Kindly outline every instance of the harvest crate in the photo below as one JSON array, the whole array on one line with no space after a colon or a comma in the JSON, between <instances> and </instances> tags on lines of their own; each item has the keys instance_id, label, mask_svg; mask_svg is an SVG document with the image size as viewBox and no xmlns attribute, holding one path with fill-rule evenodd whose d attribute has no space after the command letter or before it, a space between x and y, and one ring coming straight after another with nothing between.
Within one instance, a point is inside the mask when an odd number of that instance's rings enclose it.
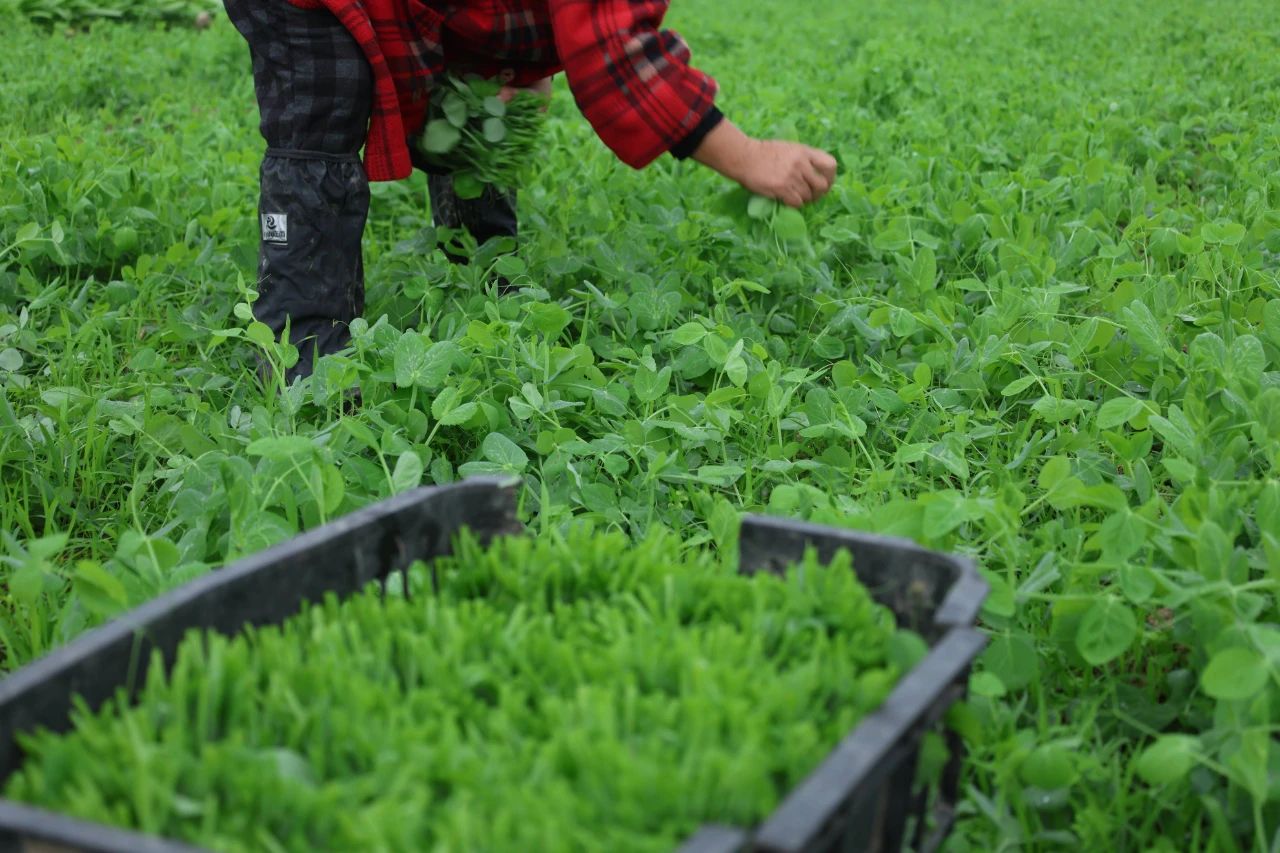
<instances>
[{"instance_id":1,"label":"harvest crate","mask_svg":"<svg viewBox=\"0 0 1280 853\"><path fill-rule=\"evenodd\" d=\"M751 830L708 825L682 846L681 853L933 849L949 830L956 800L962 748L956 736L944 733L949 757L937 784L916 785L916 763L925 732L942 731L941 716L964 694L969 667L985 640L973 627L988 587L969 560L925 550L909 542L772 518L747 517L740 533L740 568L743 572L780 571L814 545L824 562L842 547L852 552L855 572L875 598L893 611L900 625L918 631L931 647L927 656L901 679L881 708L864 719L761 825ZM467 526L482 540L521 531L515 516L515 490L509 482L484 477L445 487L423 488L377 504L198 579L95 630L0 681L0 782L23 763L16 735L39 727L65 732L76 694L96 709L123 685L135 689L142 665L156 649L171 663L181 638L192 628L235 634L244 626L279 623L331 592L346 597L418 560L428 561L447 554L456 532ZM0 799L0 849L48 853L73 850L100 853L176 853L195 847L112 828Z\"/></svg>"}]
</instances>

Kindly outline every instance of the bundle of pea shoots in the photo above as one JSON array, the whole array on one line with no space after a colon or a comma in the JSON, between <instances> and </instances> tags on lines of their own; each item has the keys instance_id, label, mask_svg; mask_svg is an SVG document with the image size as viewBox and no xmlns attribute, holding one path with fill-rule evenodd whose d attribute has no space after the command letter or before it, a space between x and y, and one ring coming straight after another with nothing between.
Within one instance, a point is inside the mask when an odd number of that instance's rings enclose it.
<instances>
[{"instance_id":1,"label":"bundle of pea shoots","mask_svg":"<svg viewBox=\"0 0 1280 853\"><path fill-rule=\"evenodd\" d=\"M450 75L434 89L427 125L417 143L426 164L453 175L455 190L460 198L477 198L488 184L510 190L518 186L522 172L529 162L545 123L546 102L539 94L519 90L509 101L498 97L502 87L499 82L475 77L459 77Z\"/></svg>"}]
</instances>

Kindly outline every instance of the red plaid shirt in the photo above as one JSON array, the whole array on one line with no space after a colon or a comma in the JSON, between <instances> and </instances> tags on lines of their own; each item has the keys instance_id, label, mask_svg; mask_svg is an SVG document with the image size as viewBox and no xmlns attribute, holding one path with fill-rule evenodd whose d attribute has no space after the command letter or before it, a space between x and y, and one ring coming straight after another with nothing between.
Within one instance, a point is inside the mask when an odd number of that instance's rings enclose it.
<instances>
[{"instance_id":1,"label":"red plaid shirt","mask_svg":"<svg viewBox=\"0 0 1280 853\"><path fill-rule=\"evenodd\" d=\"M689 49L677 34L660 28L670 0L397 0L288 0L302 8L328 8L351 33L367 55L374 75L374 107L365 149L365 167L371 181L406 178L412 170L407 139L422 128L433 78L447 69L493 77L503 75L519 87L564 70L577 103L599 137L628 165L639 169L689 138L714 112L715 80L691 67Z\"/></svg>"}]
</instances>

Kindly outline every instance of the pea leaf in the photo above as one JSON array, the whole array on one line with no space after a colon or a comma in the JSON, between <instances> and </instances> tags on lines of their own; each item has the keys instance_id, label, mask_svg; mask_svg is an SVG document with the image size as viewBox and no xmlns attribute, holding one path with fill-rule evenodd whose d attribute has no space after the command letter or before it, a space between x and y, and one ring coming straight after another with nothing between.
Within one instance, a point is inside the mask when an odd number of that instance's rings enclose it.
<instances>
[{"instance_id":1,"label":"pea leaf","mask_svg":"<svg viewBox=\"0 0 1280 853\"><path fill-rule=\"evenodd\" d=\"M803 215L795 208L783 207L778 209L772 221L772 226L774 233L780 241L787 243L804 243L808 241L808 229Z\"/></svg>"},{"instance_id":2,"label":"pea leaf","mask_svg":"<svg viewBox=\"0 0 1280 853\"><path fill-rule=\"evenodd\" d=\"M522 471L527 467L529 460L527 454L507 436L497 432L493 432L486 437L482 444L482 451L486 459L503 467L517 471Z\"/></svg>"},{"instance_id":3,"label":"pea leaf","mask_svg":"<svg viewBox=\"0 0 1280 853\"><path fill-rule=\"evenodd\" d=\"M1107 595L1093 604L1085 613L1080 622L1076 637L1076 649L1089 664L1100 666L1122 655L1132 644L1138 634L1138 623L1133 611L1118 599Z\"/></svg>"},{"instance_id":4,"label":"pea leaf","mask_svg":"<svg viewBox=\"0 0 1280 853\"><path fill-rule=\"evenodd\" d=\"M507 128L503 118L492 117L485 120L483 124L483 134L486 141L492 144L497 144L502 142L507 136Z\"/></svg>"},{"instance_id":5,"label":"pea leaf","mask_svg":"<svg viewBox=\"0 0 1280 853\"><path fill-rule=\"evenodd\" d=\"M1039 376L1031 375L1021 377L1010 382L1001 390L1002 396L1007 397L1015 396L1035 384L1039 380Z\"/></svg>"},{"instance_id":6,"label":"pea leaf","mask_svg":"<svg viewBox=\"0 0 1280 853\"><path fill-rule=\"evenodd\" d=\"M669 386L672 374L672 369L669 365L657 371L653 371L645 367L639 367L634 375L633 386L637 399L643 403L653 402L665 395Z\"/></svg>"},{"instance_id":7,"label":"pea leaf","mask_svg":"<svg viewBox=\"0 0 1280 853\"><path fill-rule=\"evenodd\" d=\"M461 129L466 125L468 118L468 107L462 96L457 93L450 93L444 98L441 108L447 122L455 128Z\"/></svg>"},{"instance_id":8,"label":"pea leaf","mask_svg":"<svg viewBox=\"0 0 1280 853\"><path fill-rule=\"evenodd\" d=\"M426 152L434 154L445 154L452 150L461 139L461 131L447 120L437 119L428 123L422 137L421 146Z\"/></svg>"},{"instance_id":9,"label":"pea leaf","mask_svg":"<svg viewBox=\"0 0 1280 853\"><path fill-rule=\"evenodd\" d=\"M270 460L283 460L298 456L309 455L315 451L315 446L311 438L303 436L280 436L259 439L251 443L246 449L246 453L251 456L260 456Z\"/></svg>"},{"instance_id":10,"label":"pea leaf","mask_svg":"<svg viewBox=\"0 0 1280 853\"><path fill-rule=\"evenodd\" d=\"M440 422L445 425L459 425L465 423L473 418L479 410L479 405L475 402L468 402L450 410L441 417Z\"/></svg>"},{"instance_id":11,"label":"pea leaf","mask_svg":"<svg viewBox=\"0 0 1280 853\"><path fill-rule=\"evenodd\" d=\"M1243 225L1227 220L1217 220L1219 221L1204 224L1201 230L1201 235L1207 244L1234 246L1239 244L1248 232Z\"/></svg>"},{"instance_id":12,"label":"pea leaf","mask_svg":"<svg viewBox=\"0 0 1280 853\"><path fill-rule=\"evenodd\" d=\"M1147 530L1143 519L1126 507L1110 515L1099 530L1098 539L1105 557L1112 562L1122 562L1127 560L1141 549L1146 540Z\"/></svg>"},{"instance_id":13,"label":"pea leaf","mask_svg":"<svg viewBox=\"0 0 1280 853\"><path fill-rule=\"evenodd\" d=\"M1068 787L1077 779L1077 773L1074 756L1070 750L1059 744L1046 744L1036 748L1025 758L1019 768L1019 775L1025 783L1041 789L1050 790Z\"/></svg>"},{"instance_id":14,"label":"pea leaf","mask_svg":"<svg viewBox=\"0 0 1280 853\"><path fill-rule=\"evenodd\" d=\"M1101 429L1107 430L1116 428L1127 423L1143 411L1144 405L1141 401L1135 398L1126 396L1107 400L1100 408L1096 416L1097 426Z\"/></svg>"},{"instance_id":15,"label":"pea leaf","mask_svg":"<svg viewBox=\"0 0 1280 853\"><path fill-rule=\"evenodd\" d=\"M1197 760L1198 739L1188 735L1175 734L1160 736L1136 758L1135 767L1138 776L1150 785L1167 785L1185 778Z\"/></svg>"},{"instance_id":16,"label":"pea leaf","mask_svg":"<svg viewBox=\"0 0 1280 853\"><path fill-rule=\"evenodd\" d=\"M1140 300L1135 300L1121 312L1125 322L1125 329L1130 339L1141 350L1149 355L1158 356L1163 354L1167 346L1167 337L1148 306Z\"/></svg>"},{"instance_id":17,"label":"pea leaf","mask_svg":"<svg viewBox=\"0 0 1280 853\"><path fill-rule=\"evenodd\" d=\"M106 570L99 562L86 560L77 562L74 580L75 591L90 609L102 616L109 616L119 612L128 604L128 597L124 586L120 579Z\"/></svg>"},{"instance_id":18,"label":"pea leaf","mask_svg":"<svg viewBox=\"0 0 1280 853\"><path fill-rule=\"evenodd\" d=\"M483 104L485 111L491 116L501 118L505 116L507 112L507 104L500 98L496 96L489 96L484 99Z\"/></svg>"},{"instance_id":19,"label":"pea leaf","mask_svg":"<svg viewBox=\"0 0 1280 853\"><path fill-rule=\"evenodd\" d=\"M1271 678L1271 669L1266 659L1257 651L1251 648L1233 647L1221 651L1214 655L1201 675L1200 684L1205 693L1213 698L1226 701L1237 701L1251 698L1263 689Z\"/></svg>"},{"instance_id":20,"label":"pea leaf","mask_svg":"<svg viewBox=\"0 0 1280 853\"><path fill-rule=\"evenodd\" d=\"M1020 689L1031 683L1039 674L1039 660L1033 645L1025 636L1018 634L996 637L981 657L984 669L998 677L1007 689L1011 691Z\"/></svg>"},{"instance_id":21,"label":"pea leaf","mask_svg":"<svg viewBox=\"0 0 1280 853\"><path fill-rule=\"evenodd\" d=\"M420 485L424 470L424 464L420 456L415 451L406 451L399 456L391 478L392 493L398 494L413 489Z\"/></svg>"},{"instance_id":22,"label":"pea leaf","mask_svg":"<svg viewBox=\"0 0 1280 853\"><path fill-rule=\"evenodd\" d=\"M702 324L694 322L690 322L681 326L672 334L672 338L675 343L684 346L696 344L706 336L707 332L705 328Z\"/></svg>"}]
</instances>

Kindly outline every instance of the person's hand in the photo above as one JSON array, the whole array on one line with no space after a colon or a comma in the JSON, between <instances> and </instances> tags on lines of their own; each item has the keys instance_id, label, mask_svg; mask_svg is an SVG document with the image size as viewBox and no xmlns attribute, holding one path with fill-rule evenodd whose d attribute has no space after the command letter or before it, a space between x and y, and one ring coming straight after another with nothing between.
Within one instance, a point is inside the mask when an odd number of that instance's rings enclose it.
<instances>
[{"instance_id":1,"label":"person's hand","mask_svg":"<svg viewBox=\"0 0 1280 853\"><path fill-rule=\"evenodd\" d=\"M737 180L746 189L756 194L774 199L792 207L798 208L821 199L830 189L836 179L837 161L825 152L799 143L777 140L751 140L749 152Z\"/></svg>"},{"instance_id":2,"label":"person's hand","mask_svg":"<svg viewBox=\"0 0 1280 853\"><path fill-rule=\"evenodd\" d=\"M708 134L693 155L694 159L740 184L750 192L773 199L797 208L820 199L829 191L835 180L838 163L832 156L820 150L798 143L776 140L759 140L750 138L725 118Z\"/></svg>"},{"instance_id":3,"label":"person's hand","mask_svg":"<svg viewBox=\"0 0 1280 853\"><path fill-rule=\"evenodd\" d=\"M534 94L542 98L544 102L543 108L544 112L549 106L552 95L552 77L547 77L533 83L526 87L515 87L503 84L497 96L504 102L509 102L519 93L524 92Z\"/></svg>"}]
</instances>

